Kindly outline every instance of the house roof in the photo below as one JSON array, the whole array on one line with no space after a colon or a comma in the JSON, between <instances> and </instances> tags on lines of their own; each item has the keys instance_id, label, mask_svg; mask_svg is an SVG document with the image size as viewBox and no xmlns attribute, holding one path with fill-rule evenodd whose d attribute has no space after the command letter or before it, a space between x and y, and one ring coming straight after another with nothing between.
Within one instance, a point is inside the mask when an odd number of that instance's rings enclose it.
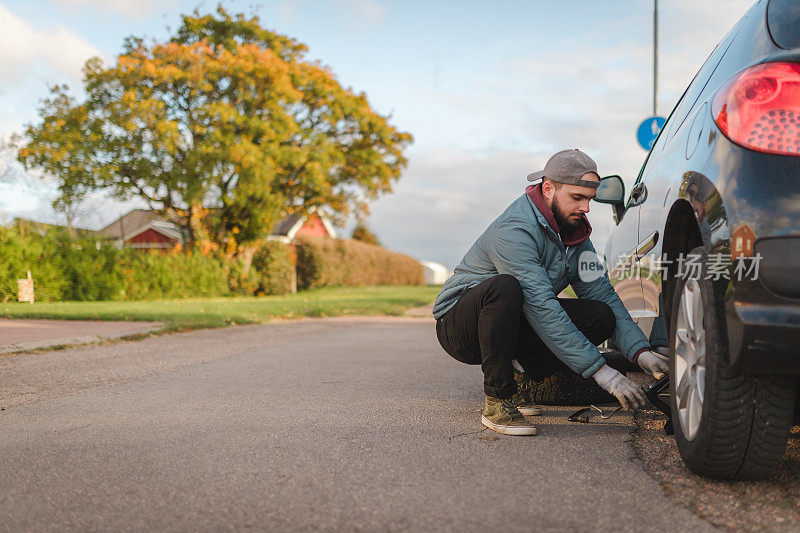
<instances>
[{"instance_id":1,"label":"house roof","mask_svg":"<svg viewBox=\"0 0 800 533\"><path fill-rule=\"evenodd\" d=\"M153 211L144 209L133 209L98 231L101 235L119 239L137 229L145 227L151 222L155 220L166 222L163 218Z\"/></svg>"},{"instance_id":2,"label":"house roof","mask_svg":"<svg viewBox=\"0 0 800 533\"><path fill-rule=\"evenodd\" d=\"M308 215L298 214L289 215L277 223L270 234L270 238L285 238L285 240L292 240L308 218ZM308 214L315 214L320 217L322 223L331 238L336 238L335 230L329 219L325 216L324 212L320 211L315 207L311 207Z\"/></svg>"},{"instance_id":3,"label":"house roof","mask_svg":"<svg viewBox=\"0 0 800 533\"><path fill-rule=\"evenodd\" d=\"M174 223L163 218L154 211L145 209L133 209L98 231L99 234L110 238L126 240L143 231L150 228L179 241L183 241L182 233L180 227ZM297 213L285 217L275 224L271 233L270 237L284 237L293 238L308 216ZM324 213L312 208L311 212L319 215L322 222L331 237L335 238L336 236L333 226Z\"/></svg>"},{"instance_id":4,"label":"house roof","mask_svg":"<svg viewBox=\"0 0 800 533\"><path fill-rule=\"evenodd\" d=\"M147 230L151 229L177 242L182 243L184 239L183 233L180 227L174 223L164 219L155 212L151 210L141 209L133 209L127 213L100 230L98 233L106 237L126 241Z\"/></svg>"},{"instance_id":5,"label":"house roof","mask_svg":"<svg viewBox=\"0 0 800 533\"><path fill-rule=\"evenodd\" d=\"M140 233L145 229L152 229L170 238L179 242L183 242L183 235L181 229L173 223L163 220L157 219L149 222L149 223L138 230L134 230L131 235L124 240Z\"/></svg>"},{"instance_id":6,"label":"house roof","mask_svg":"<svg viewBox=\"0 0 800 533\"><path fill-rule=\"evenodd\" d=\"M276 223L272 230L271 235L279 236L283 236L288 235L290 231L295 225L299 221L304 217L300 214L294 214L286 217Z\"/></svg>"}]
</instances>

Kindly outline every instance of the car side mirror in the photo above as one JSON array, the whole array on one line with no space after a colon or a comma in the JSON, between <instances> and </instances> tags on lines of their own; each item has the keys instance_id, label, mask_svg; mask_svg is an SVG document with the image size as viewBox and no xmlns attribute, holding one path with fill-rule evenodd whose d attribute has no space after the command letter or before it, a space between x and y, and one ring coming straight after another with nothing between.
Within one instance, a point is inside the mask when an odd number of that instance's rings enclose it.
<instances>
[{"instance_id":1,"label":"car side mirror","mask_svg":"<svg viewBox=\"0 0 800 533\"><path fill-rule=\"evenodd\" d=\"M612 175L601 178L600 183L596 191L596 195L594 200L600 203L615 204L622 204L624 200L624 184L620 176L616 175Z\"/></svg>"},{"instance_id":2,"label":"car side mirror","mask_svg":"<svg viewBox=\"0 0 800 533\"><path fill-rule=\"evenodd\" d=\"M619 175L612 175L601 178L600 183L596 191L595 201L602 203L606 203L611 205L615 224L619 224L625 214L624 195L624 183Z\"/></svg>"}]
</instances>

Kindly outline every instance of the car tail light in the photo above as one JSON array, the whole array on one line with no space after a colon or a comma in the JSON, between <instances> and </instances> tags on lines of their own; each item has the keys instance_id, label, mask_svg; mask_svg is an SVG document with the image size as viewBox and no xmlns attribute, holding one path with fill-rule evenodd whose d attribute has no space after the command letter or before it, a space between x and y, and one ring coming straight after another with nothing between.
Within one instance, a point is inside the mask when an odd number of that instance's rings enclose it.
<instances>
[{"instance_id":1,"label":"car tail light","mask_svg":"<svg viewBox=\"0 0 800 533\"><path fill-rule=\"evenodd\" d=\"M712 115L718 127L730 140L747 148L763 152L787 155L800 155L800 63L788 62L772 62L757 65L746 69L730 79L717 91L712 104Z\"/></svg>"}]
</instances>

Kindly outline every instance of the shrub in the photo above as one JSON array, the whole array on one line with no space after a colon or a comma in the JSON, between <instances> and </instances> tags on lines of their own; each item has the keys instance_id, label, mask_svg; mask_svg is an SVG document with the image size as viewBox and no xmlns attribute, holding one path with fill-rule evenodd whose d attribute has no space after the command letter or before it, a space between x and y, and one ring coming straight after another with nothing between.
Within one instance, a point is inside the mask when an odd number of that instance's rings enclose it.
<instances>
[{"instance_id":1,"label":"shrub","mask_svg":"<svg viewBox=\"0 0 800 533\"><path fill-rule=\"evenodd\" d=\"M62 270L62 263L56 252L58 244L56 240L51 236L28 238L21 237L17 232L0 227L0 299L16 299L17 291L17 279L21 279L26 277L27 270L30 270L34 279L36 298L44 300L56 300L61 299L66 283Z\"/></svg>"},{"instance_id":2,"label":"shrub","mask_svg":"<svg viewBox=\"0 0 800 533\"><path fill-rule=\"evenodd\" d=\"M244 264L241 259L234 257L225 260L225 270L224 277L227 281L231 293L238 295L251 295L255 293L259 285L258 272L252 265L246 276L244 272Z\"/></svg>"},{"instance_id":3,"label":"shrub","mask_svg":"<svg viewBox=\"0 0 800 533\"><path fill-rule=\"evenodd\" d=\"M125 276L124 293L125 299L134 300L169 298L222 296L230 293L223 263L215 257L198 253L188 253L164 255L156 253L148 253L125 248Z\"/></svg>"},{"instance_id":4,"label":"shrub","mask_svg":"<svg viewBox=\"0 0 800 533\"><path fill-rule=\"evenodd\" d=\"M408 256L355 240L304 236L297 239L297 280L298 288L303 289L331 286L407 285L424 285L423 268L416 260Z\"/></svg>"},{"instance_id":5,"label":"shrub","mask_svg":"<svg viewBox=\"0 0 800 533\"><path fill-rule=\"evenodd\" d=\"M299 290L329 286L343 286L424 284L423 270L419 263L411 257L358 241L317 237L301 237L296 246L269 240L255 252L248 276L242 276L242 261L195 252L163 254L113 246L91 237L78 239L70 238L65 232L53 230L41 235L33 233L23 237L17 230L0 227L0 299L16 299L17 279L25 278L29 268L34 279L36 299L47 301L141 300L167 298L224 296L229 294L258 295L286 294L291 292L294 284Z\"/></svg>"},{"instance_id":6,"label":"shrub","mask_svg":"<svg viewBox=\"0 0 800 533\"><path fill-rule=\"evenodd\" d=\"M380 242L376 235L365 225L361 223L357 224L352 233L352 239L371 244L378 246L382 246Z\"/></svg>"},{"instance_id":7,"label":"shrub","mask_svg":"<svg viewBox=\"0 0 800 533\"><path fill-rule=\"evenodd\" d=\"M267 241L255 254L253 260L253 267L257 271L258 283L255 294L277 295L291 293L295 280L295 267L296 255L292 246L276 241Z\"/></svg>"},{"instance_id":8,"label":"shrub","mask_svg":"<svg viewBox=\"0 0 800 533\"><path fill-rule=\"evenodd\" d=\"M136 300L196 296L219 296L229 294L225 266L221 259L196 253L178 254L158 254L127 248L120 249L92 238L72 239L64 232L50 231L43 235L33 234L22 238L16 230L0 228L0 298L16 299L17 287L16 279L25 277L29 268L34 279L36 299L48 301L69 300L87 301L106 300Z\"/></svg>"}]
</instances>

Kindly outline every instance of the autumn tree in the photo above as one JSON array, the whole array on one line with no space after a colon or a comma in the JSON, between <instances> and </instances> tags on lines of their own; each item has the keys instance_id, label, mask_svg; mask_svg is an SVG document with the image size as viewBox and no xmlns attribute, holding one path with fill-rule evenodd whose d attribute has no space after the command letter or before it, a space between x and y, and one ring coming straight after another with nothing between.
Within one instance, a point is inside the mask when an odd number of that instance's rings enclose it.
<instances>
[{"instance_id":1,"label":"autumn tree","mask_svg":"<svg viewBox=\"0 0 800 533\"><path fill-rule=\"evenodd\" d=\"M390 191L407 162L403 152L413 137L390 124L390 118L373 111L365 95L342 86L328 67L306 59L306 45L264 28L257 16L231 15L220 5L214 14L201 15L198 11L182 17L182 24L169 42L145 42L143 38L128 37L115 65L105 66L99 58L91 58L84 67L85 102L70 100L64 87L54 87L50 103L40 110L40 123L28 126L19 158L23 163L62 176L63 189L106 188L120 199L141 198L154 208L179 218L193 244L202 235L231 253L249 255L282 216L321 207L340 225L349 214L368 214L368 201Z\"/></svg>"},{"instance_id":2,"label":"autumn tree","mask_svg":"<svg viewBox=\"0 0 800 533\"><path fill-rule=\"evenodd\" d=\"M376 235L363 223L359 222L355 227L352 233L352 239L371 244L378 246L382 246L380 242Z\"/></svg>"}]
</instances>

